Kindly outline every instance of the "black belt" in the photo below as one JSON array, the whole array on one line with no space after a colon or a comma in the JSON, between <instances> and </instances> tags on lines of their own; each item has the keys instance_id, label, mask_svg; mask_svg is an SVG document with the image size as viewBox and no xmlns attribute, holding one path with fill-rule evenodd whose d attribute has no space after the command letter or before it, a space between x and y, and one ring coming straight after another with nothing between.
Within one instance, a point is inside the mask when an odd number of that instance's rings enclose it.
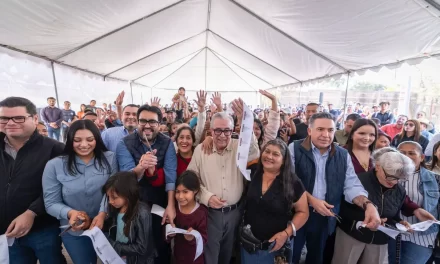
<instances>
[{"instance_id":1,"label":"black belt","mask_svg":"<svg viewBox=\"0 0 440 264\"><path fill-rule=\"evenodd\" d=\"M268 250L271 244L271 242L266 241L256 244L246 241L241 240L240 243L244 248L249 250L249 252L255 252L256 250L260 250L264 251Z\"/></svg>"},{"instance_id":2,"label":"black belt","mask_svg":"<svg viewBox=\"0 0 440 264\"><path fill-rule=\"evenodd\" d=\"M239 207L239 203L236 203L236 204L228 206L227 206L220 208L216 209L218 208L210 208L210 209L218 211L221 211L223 213L227 213L238 208Z\"/></svg>"}]
</instances>

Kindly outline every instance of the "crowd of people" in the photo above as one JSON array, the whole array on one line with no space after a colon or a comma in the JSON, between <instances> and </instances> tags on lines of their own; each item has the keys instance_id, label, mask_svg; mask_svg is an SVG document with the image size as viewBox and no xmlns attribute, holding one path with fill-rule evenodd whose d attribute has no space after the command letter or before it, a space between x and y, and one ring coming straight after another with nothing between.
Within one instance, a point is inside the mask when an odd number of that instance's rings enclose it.
<instances>
[{"instance_id":1,"label":"crowd of people","mask_svg":"<svg viewBox=\"0 0 440 264\"><path fill-rule=\"evenodd\" d=\"M412 232L411 225L423 221L439 219L440 136L422 111L414 118L390 113L388 102L382 102L370 112L350 105L343 111L336 111L331 104L325 110L320 104L310 103L292 112L280 109L276 97L265 90L259 92L272 103L269 109L254 109L254 125L247 156L250 181L246 180L236 164L245 102L239 98L228 104L223 103L220 93L214 93L210 99L205 91L199 91L192 105L181 87L168 105L162 106L158 97L143 105L124 104L124 91L113 101L98 107L95 99L83 105L78 112L72 111L70 102L65 101L62 109L56 108L56 98L48 97L46 106L38 114L35 104L26 98L9 97L0 101L0 233L16 239L9 249L10 263L66 263L61 247L64 247L75 264L97 263L97 256L90 238L80 235L85 231L96 227L102 230L115 250L126 263L206 263L211 264L250 263L299 263L305 253L306 264L331 263L399 263L424 264L435 259L438 225L433 225L425 232ZM411 231L393 239L377 229L381 225L394 228L398 222ZM165 224L184 229L189 233L164 237ZM203 254L196 258L196 242L191 230L199 231L203 241ZM166 209L162 218L150 212L154 203ZM355 227L360 220L362 227ZM72 227L66 231L61 227Z\"/></svg>"}]
</instances>

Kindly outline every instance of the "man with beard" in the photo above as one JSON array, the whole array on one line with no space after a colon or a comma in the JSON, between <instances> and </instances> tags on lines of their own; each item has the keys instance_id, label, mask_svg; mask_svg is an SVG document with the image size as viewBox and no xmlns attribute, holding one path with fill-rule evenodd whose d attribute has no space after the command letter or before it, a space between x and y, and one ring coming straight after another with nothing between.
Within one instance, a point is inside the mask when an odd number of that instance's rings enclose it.
<instances>
[{"instance_id":1,"label":"man with beard","mask_svg":"<svg viewBox=\"0 0 440 264\"><path fill-rule=\"evenodd\" d=\"M122 120L123 126L112 127L107 129L103 131L101 135L104 143L106 145L107 149L115 153L117 148L118 143L126 136L133 133L137 127L137 112L140 106L133 104L128 104L123 108L122 113Z\"/></svg>"},{"instance_id":2,"label":"man with beard","mask_svg":"<svg viewBox=\"0 0 440 264\"><path fill-rule=\"evenodd\" d=\"M161 225L165 224L166 221L172 224L176 215L174 198L177 164L176 152L172 141L170 138L159 132L159 125L162 118L161 110L155 106L143 105L137 110L138 129L131 134L125 137L118 143L116 150L120 171L134 171L138 177L140 188L140 196L142 201L150 205L155 204L166 208L164 215L162 219L154 214L152 224L155 243L158 255L154 263L169 263L169 258L170 254L169 247L164 239ZM165 173L157 173L161 169Z\"/></svg>"},{"instance_id":3,"label":"man with beard","mask_svg":"<svg viewBox=\"0 0 440 264\"><path fill-rule=\"evenodd\" d=\"M403 125L408 119L408 117L404 115L399 115L397 120L395 124L388 124L381 127L381 130L391 137L392 140L397 134L398 134L402 131Z\"/></svg>"}]
</instances>

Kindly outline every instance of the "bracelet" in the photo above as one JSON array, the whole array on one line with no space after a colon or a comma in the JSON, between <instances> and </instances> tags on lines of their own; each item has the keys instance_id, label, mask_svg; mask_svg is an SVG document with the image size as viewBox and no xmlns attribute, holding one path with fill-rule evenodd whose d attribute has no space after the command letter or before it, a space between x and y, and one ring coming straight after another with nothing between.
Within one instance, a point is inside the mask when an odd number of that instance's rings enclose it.
<instances>
[{"instance_id":1,"label":"bracelet","mask_svg":"<svg viewBox=\"0 0 440 264\"><path fill-rule=\"evenodd\" d=\"M282 230L287 234L288 239L290 237L286 230Z\"/></svg>"},{"instance_id":2,"label":"bracelet","mask_svg":"<svg viewBox=\"0 0 440 264\"><path fill-rule=\"evenodd\" d=\"M293 231L292 235L295 236L296 236L296 228L292 221L289 221L288 224L290 224L292 228L292 233Z\"/></svg>"}]
</instances>

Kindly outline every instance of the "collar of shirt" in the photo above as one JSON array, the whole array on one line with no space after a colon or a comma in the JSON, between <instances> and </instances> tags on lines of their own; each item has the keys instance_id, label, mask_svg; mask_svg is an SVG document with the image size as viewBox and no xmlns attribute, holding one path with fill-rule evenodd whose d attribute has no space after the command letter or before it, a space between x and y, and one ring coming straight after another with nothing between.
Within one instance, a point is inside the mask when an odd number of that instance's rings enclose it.
<instances>
[{"instance_id":1,"label":"collar of shirt","mask_svg":"<svg viewBox=\"0 0 440 264\"><path fill-rule=\"evenodd\" d=\"M228 144L225 149L227 151L231 151L232 149L232 143L233 139L231 138ZM214 143L213 145L213 152L217 152L217 149Z\"/></svg>"},{"instance_id":2,"label":"collar of shirt","mask_svg":"<svg viewBox=\"0 0 440 264\"><path fill-rule=\"evenodd\" d=\"M94 165L95 163L94 164L95 160L95 156L93 156L93 157L86 165L85 162L77 155L75 155L75 161L78 165L79 164L83 165L87 167L88 166ZM103 157L105 158L104 155Z\"/></svg>"},{"instance_id":3,"label":"collar of shirt","mask_svg":"<svg viewBox=\"0 0 440 264\"><path fill-rule=\"evenodd\" d=\"M312 148L312 152L314 152L316 154L318 154L322 156L325 156L329 154L331 149L331 146L328 147L327 151L323 154L321 154L320 150L317 148L316 147L313 143L312 141L311 143Z\"/></svg>"}]
</instances>

